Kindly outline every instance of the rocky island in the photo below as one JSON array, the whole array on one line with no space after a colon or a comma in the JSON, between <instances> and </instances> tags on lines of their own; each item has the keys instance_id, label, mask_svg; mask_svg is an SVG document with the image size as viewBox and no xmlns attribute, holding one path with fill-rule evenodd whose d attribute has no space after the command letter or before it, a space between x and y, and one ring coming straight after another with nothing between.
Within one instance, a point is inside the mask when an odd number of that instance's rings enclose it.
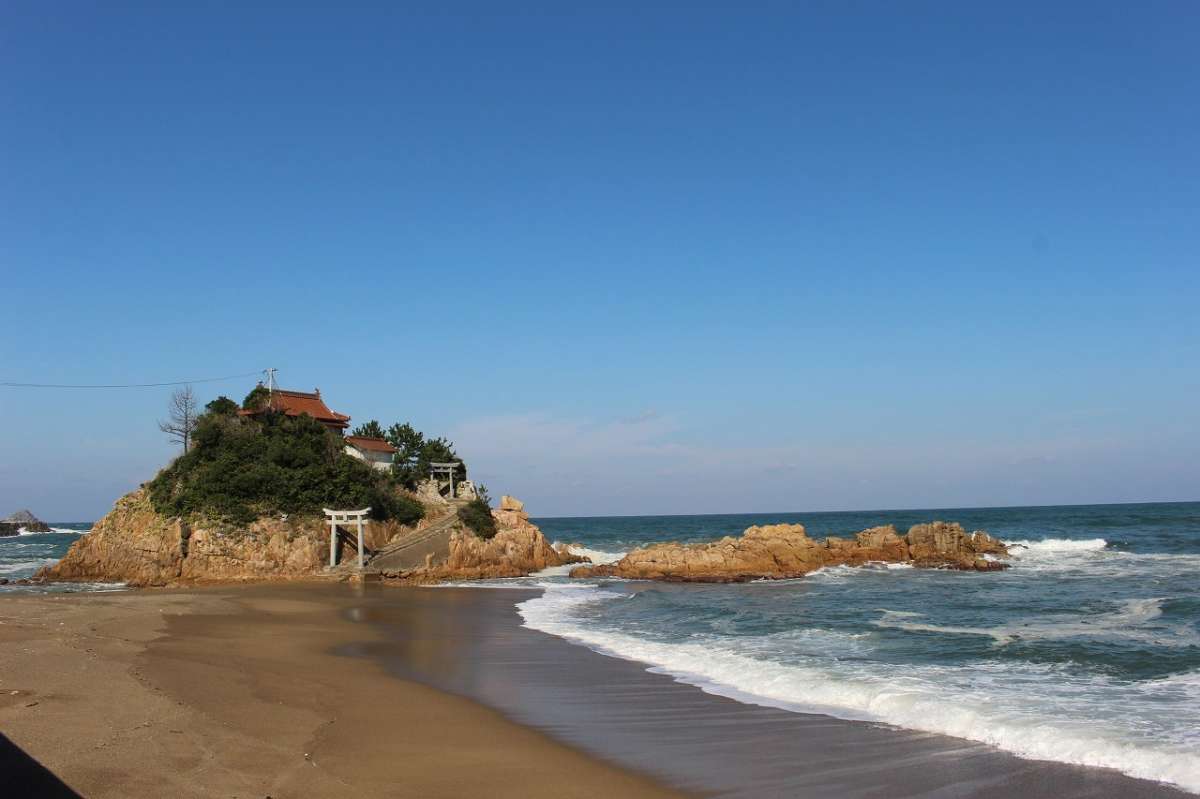
<instances>
[{"instance_id":1,"label":"rocky island","mask_svg":"<svg viewBox=\"0 0 1200 799\"><path fill-rule=\"evenodd\" d=\"M118 500L110 511L56 563L40 570L34 580L123 582L134 587L324 577L343 579L358 576L356 531L334 525L334 537L323 508L370 509L364 525L364 574L384 575L415 583L441 579L519 576L581 560L549 544L516 498L503 497L497 510L489 507L485 490L466 480L466 467L447 440L427 437L403 423L384 429L374 420L343 436L350 417L330 410L319 394L256 387L240 405L222 396L198 417L188 450L141 487Z\"/></svg>"},{"instance_id":2,"label":"rocky island","mask_svg":"<svg viewBox=\"0 0 1200 799\"><path fill-rule=\"evenodd\" d=\"M994 558L1008 555L1005 545L982 530L968 534L958 523L935 522L913 526L906 535L900 536L892 525L871 528L858 533L853 539L829 537L821 541L810 538L801 524L780 524L749 527L740 537L726 537L716 542L691 544L663 543L634 550L614 564L582 566L571 571L571 577L614 577L685 582L742 582L759 579L783 579L800 577L825 566L841 565L860 566L873 562L910 564L918 567L984 571L1004 569L1008 565Z\"/></svg>"},{"instance_id":3,"label":"rocky island","mask_svg":"<svg viewBox=\"0 0 1200 799\"><path fill-rule=\"evenodd\" d=\"M14 536L23 532L44 533L51 532L51 528L32 514L29 510L19 510L0 521L0 536Z\"/></svg>"}]
</instances>

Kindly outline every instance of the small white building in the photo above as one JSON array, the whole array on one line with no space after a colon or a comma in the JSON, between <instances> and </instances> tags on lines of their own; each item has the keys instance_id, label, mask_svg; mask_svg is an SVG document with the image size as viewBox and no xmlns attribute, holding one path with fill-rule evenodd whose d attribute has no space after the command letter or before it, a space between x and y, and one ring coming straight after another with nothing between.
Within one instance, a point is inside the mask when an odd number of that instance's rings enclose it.
<instances>
[{"instance_id":1,"label":"small white building","mask_svg":"<svg viewBox=\"0 0 1200 799\"><path fill-rule=\"evenodd\" d=\"M351 435L344 438L346 443L345 452L350 455L368 463L378 470L387 471L391 469L397 449L383 439Z\"/></svg>"}]
</instances>

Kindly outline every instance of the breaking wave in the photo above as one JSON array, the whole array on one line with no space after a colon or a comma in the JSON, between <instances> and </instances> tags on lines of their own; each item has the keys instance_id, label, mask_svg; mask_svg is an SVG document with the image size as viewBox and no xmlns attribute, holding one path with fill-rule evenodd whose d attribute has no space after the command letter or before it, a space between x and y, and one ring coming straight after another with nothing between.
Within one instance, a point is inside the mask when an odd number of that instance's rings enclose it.
<instances>
[{"instance_id":1,"label":"breaking wave","mask_svg":"<svg viewBox=\"0 0 1200 799\"><path fill-rule=\"evenodd\" d=\"M579 556L586 557L594 564L598 565L615 563L623 558L627 553L623 551L613 552L590 548L579 544L567 544L566 549L572 554ZM554 547L560 547L559 542L555 542Z\"/></svg>"},{"instance_id":2,"label":"breaking wave","mask_svg":"<svg viewBox=\"0 0 1200 799\"><path fill-rule=\"evenodd\" d=\"M0 562L0 575L5 575L16 574L24 572L32 572L44 566L51 565L57 562L57 558L42 558L34 560L18 560L14 561Z\"/></svg>"},{"instance_id":3,"label":"breaking wave","mask_svg":"<svg viewBox=\"0 0 1200 799\"><path fill-rule=\"evenodd\" d=\"M31 531L21 526L18 530L18 536L34 536L56 534L82 535L90 532L90 528L84 530L67 528L51 527L49 531Z\"/></svg>"},{"instance_id":4,"label":"breaking wave","mask_svg":"<svg viewBox=\"0 0 1200 799\"><path fill-rule=\"evenodd\" d=\"M919 613L880 609L883 616L872 622L874 626L917 632L990 637L996 646L1004 646L1018 641L1059 640L1072 638L1119 639L1167 647L1200 647L1200 634L1190 627L1179 624L1160 624L1149 630L1139 626L1162 616L1162 598L1126 600L1119 610L1104 614L1035 617L1015 623L990 627L968 627L931 624L912 620L924 617Z\"/></svg>"},{"instance_id":5,"label":"breaking wave","mask_svg":"<svg viewBox=\"0 0 1200 799\"><path fill-rule=\"evenodd\" d=\"M1016 540L1003 542L1010 547L1036 554L1055 554L1079 552L1092 552L1106 549L1108 545L1107 540L1100 538L1083 540L1067 539L1053 539L1048 539L1032 541L1028 540Z\"/></svg>"}]
</instances>

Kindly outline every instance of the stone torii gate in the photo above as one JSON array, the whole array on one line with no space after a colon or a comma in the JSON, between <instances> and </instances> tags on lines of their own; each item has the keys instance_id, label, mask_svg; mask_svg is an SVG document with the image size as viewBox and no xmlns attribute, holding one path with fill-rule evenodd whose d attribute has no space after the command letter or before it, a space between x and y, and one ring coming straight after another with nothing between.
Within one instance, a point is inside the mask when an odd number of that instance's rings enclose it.
<instances>
[{"instance_id":1,"label":"stone torii gate","mask_svg":"<svg viewBox=\"0 0 1200 799\"><path fill-rule=\"evenodd\" d=\"M330 567L336 566L337 542L337 528L339 524L346 524L355 523L357 531L358 561L358 569L362 569L364 565L364 523L369 524L369 520L365 520L366 515L372 510L368 507L360 510L337 510L323 509L330 527Z\"/></svg>"},{"instance_id":2,"label":"stone torii gate","mask_svg":"<svg viewBox=\"0 0 1200 799\"><path fill-rule=\"evenodd\" d=\"M462 466L462 462L430 462L430 474L432 478L436 479L440 476L449 480L449 498L454 499L456 495L455 489L454 476L458 469Z\"/></svg>"}]
</instances>

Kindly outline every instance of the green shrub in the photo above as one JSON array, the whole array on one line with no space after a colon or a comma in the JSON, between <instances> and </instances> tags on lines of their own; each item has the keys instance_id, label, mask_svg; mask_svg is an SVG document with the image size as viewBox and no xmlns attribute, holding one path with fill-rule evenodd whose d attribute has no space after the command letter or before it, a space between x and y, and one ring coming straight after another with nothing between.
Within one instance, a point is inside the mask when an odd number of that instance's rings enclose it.
<instances>
[{"instance_id":1,"label":"green shrub","mask_svg":"<svg viewBox=\"0 0 1200 799\"><path fill-rule=\"evenodd\" d=\"M250 391L243 401L242 408L246 410L256 410L265 406L270 398L270 391L260 383L255 388Z\"/></svg>"},{"instance_id":2,"label":"green shrub","mask_svg":"<svg viewBox=\"0 0 1200 799\"><path fill-rule=\"evenodd\" d=\"M483 539L490 539L495 536L497 531L496 522L487 503L482 499L475 499L459 508L457 512L459 520L479 537Z\"/></svg>"},{"instance_id":3,"label":"green shrub","mask_svg":"<svg viewBox=\"0 0 1200 799\"><path fill-rule=\"evenodd\" d=\"M208 413L224 415L235 415L239 408L236 402L225 396L222 395L214 400L206 404L205 408Z\"/></svg>"},{"instance_id":4,"label":"green shrub","mask_svg":"<svg viewBox=\"0 0 1200 799\"><path fill-rule=\"evenodd\" d=\"M308 416L292 417L267 411L257 421L216 413L204 414L198 421L191 450L168 466L148 484L151 501L157 511L170 516L199 515L243 525L261 516L273 514L316 515L325 507L348 509L371 506L373 519L393 519L405 525L419 520L425 513L420 503L402 494L393 478L344 453L342 439Z\"/></svg>"}]
</instances>

